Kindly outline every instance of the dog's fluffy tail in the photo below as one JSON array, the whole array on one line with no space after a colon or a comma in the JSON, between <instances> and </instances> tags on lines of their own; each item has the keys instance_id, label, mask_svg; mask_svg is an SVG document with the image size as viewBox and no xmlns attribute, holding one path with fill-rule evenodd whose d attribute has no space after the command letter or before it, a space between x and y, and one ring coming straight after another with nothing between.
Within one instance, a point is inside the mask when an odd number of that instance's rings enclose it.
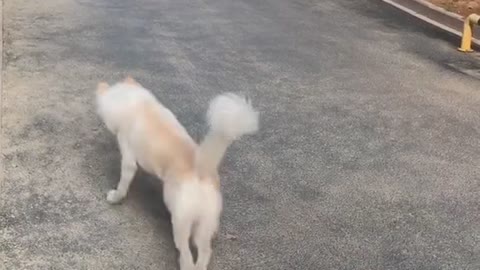
<instances>
[{"instance_id":1,"label":"dog's fluffy tail","mask_svg":"<svg viewBox=\"0 0 480 270\"><path fill-rule=\"evenodd\" d=\"M201 173L206 174L215 173L228 147L234 140L238 139L243 135L255 133L258 129L259 124L258 117L258 112L254 110L251 104L247 99L231 93L216 96L211 102L207 114L207 119L210 129L208 133L199 147L197 154L197 166Z\"/></svg>"}]
</instances>

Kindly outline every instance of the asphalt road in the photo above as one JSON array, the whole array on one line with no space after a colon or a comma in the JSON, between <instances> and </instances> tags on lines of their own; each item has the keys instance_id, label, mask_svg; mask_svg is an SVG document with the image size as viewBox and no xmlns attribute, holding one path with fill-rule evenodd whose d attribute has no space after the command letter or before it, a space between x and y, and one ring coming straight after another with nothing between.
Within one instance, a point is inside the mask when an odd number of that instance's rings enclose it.
<instances>
[{"instance_id":1,"label":"asphalt road","mask_svg":"<svg viewBox=\"0 0 480 270\"><path fill-rule=\"evenodd\" d=\"M221 169L225 208L210 269L480 269L480 61L477 56L459 54L447 36L373 0L59 0L4 0L4 48L2 108L2 133L3 177L1 181L0 228L0 269L176 269L176 254L172 240L168 214L162 203L160 185L144 173L137 176L131 193L122 205L112 206L105 202L105 193L117 183L119 175L119 154L114 140L95 115L92 92L100 79L114 82L129 73L154 91L155 95L174 112L197 141L206 131L204 116L208 102L214 95L227 91L247 93L261 112L261 131L234 144L229 150Z\"/></svg>"}]
</instances>

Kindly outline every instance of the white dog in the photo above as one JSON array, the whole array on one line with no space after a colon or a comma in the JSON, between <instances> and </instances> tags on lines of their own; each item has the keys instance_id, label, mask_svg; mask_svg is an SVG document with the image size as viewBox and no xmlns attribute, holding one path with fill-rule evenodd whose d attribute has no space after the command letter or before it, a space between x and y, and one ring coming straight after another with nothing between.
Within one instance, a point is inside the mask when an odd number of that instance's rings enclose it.
<instances>
[{"instance_id":1,"label":"white dog","mask_svg":"<svg viewBox=\"0 0 480 270\"><path fill-rule=\"evenodd\" d=\"M217 169L228 146L242 135L255 133L258 129L258 114L247 100L233 94L226 94L218 96L211 101L207 116L210 130L201 144L197 145L171 111L162 105L152 94L130 77L110 87L107 83L99 83L96 97L99 114L109 130L116 136L122 157L121 164L121 176L117 188L108 192L107 199L111 204L120 202L126 195L137 169L137 164L163 181L164 201L171 214L175 246L179 252L180 270L188 270L193 269L206 270L211 256L211 241L218 228L220 215L222 208L222 198L219 188L220 184ZM194 264L188 241L191 236L198 250L198 259Z\"/></svg>"}]
</instances>

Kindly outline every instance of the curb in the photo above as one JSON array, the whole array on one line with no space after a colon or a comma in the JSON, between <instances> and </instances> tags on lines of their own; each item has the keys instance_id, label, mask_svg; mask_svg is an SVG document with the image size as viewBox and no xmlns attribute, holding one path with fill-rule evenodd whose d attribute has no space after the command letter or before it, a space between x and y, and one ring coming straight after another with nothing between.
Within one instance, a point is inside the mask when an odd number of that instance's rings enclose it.
<instances>
[{"instance_id":1,"label":"curb","mask_svg":"<svg viewBox=\"0 0 480 270\"><path fill-rule=\"evenodd\" d=\"M424 0L381 0L385 3L411 15L423 21L458 37L461 39L463 30L464 17L446 10ZM480 47L480 40L473 38L472 39L473 46ZM480 37L480 29L474 28L474 36Z\"/></svg>"},{"instance_id":2,"label":"curb","mask_svg":"<svg viewBox=\"0 0 480 270\"><path fill-rule=\"evenodd\" d=\"M445 9L435 5L425 0L412 0L429 8L450 17L455 18L463 22L463 20L466 19L462 16L458 14L445 10Z\"/></svg>"}]
</instances>

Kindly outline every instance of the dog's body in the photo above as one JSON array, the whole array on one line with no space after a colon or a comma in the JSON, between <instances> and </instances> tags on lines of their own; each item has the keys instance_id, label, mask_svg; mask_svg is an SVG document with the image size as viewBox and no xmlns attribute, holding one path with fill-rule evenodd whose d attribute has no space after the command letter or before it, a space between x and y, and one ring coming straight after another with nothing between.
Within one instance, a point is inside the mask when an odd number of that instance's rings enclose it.
<instances>
[{"instance_id":1,"label":"dog's body","mask_svg":"<svg viewBox=\"0 0 480 270\"><path fill-rule=\"evenodd\" d=\"M180 253L179 262L181 270L197 269L206 270L211 254L211 240L218 228L220 215L222 208L222 199L219 187L219 178L217 169L228 146L242 135L256 132L258 128L258 114L245 99L232 94L221 95L212 100L207 114L210 130L202 143L198 146L170 110L166 108L146 89L129 77L124 81L110 87L107 83L99 83L97 91L97 99L98 113L108 128L117 138L122 157L121 166L121 176L117 189L108 192L107 199L109 203L119 203L126 195L130 184L139 165L145 170L161 179L164 185L164 200L172 217L173 232L175 244ZM190 235L198 249L198 259L194 264L189 245Z\"/></svg>"}]
</instances>

